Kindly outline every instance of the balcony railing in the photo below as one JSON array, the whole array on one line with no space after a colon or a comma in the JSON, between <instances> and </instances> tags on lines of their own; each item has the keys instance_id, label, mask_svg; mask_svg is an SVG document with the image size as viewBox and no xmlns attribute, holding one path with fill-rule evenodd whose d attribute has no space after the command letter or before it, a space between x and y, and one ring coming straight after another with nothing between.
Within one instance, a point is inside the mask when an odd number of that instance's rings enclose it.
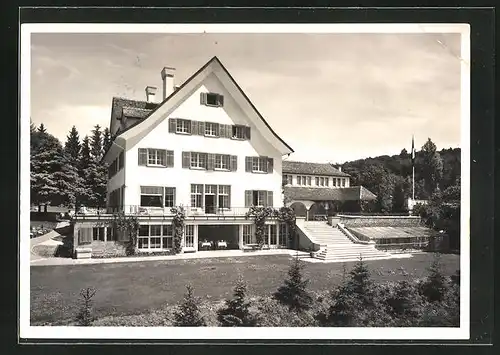
<instances>
[{"instance_id":1,"label":"balcony railing","mask_svg":"<svg viewBox=\"0 0 500 355\"><path fill-rule=\"evenodd\" d=\"M158 217L171 217L173 214L170 207L149 207L134 205L124 205L126 206L118 207L97 208L87 207L81 208L76 214L74 218L81 219L99 216L110 216L116 212L122 211L127 215ZM230 217L239 218L245 217L246 213L249 211L249 207L234 207L228 208L206 207L178 206L183 208L186 216L196 219L197 218L207 219L208 218L226 218Z\"/></svg>"}]
</instances>

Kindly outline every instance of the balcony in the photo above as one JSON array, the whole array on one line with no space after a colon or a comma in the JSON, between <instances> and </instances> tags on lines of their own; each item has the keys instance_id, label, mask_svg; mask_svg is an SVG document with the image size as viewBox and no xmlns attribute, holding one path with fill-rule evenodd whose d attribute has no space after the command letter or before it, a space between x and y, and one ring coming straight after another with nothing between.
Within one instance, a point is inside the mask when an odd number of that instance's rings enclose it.
<instances>
[{"instance_id":1,"label":"balcony","mask_svg":"<svg viewBox=\"0 0 500 355\"><path fill-rule=\"evenodd\" d=\"M172 218L173 214L170 207L147 207L135 205L127 205L120 208L94 208L86 207L81 209L75 214L74 219L80 220L91 219L111 219L114 212L123 211L127 215L140 217L161 218ZM227 208L205 207L199 207L183 206L187 218L198 220L205 220L244 219L246 214L249 210L249 207L235 207Z\"/></svg>"}]
</instances>

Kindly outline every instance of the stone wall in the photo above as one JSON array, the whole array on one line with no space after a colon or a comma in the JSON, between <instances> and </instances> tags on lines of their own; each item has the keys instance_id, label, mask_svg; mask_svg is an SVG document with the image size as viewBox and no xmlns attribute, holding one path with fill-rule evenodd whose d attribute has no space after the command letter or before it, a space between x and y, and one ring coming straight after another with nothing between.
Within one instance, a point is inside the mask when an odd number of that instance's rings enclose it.
<instances>
[{"instance_id":1,"label":"stone wall","mask_svg":"<svg viewBox=\"0 0 500 355\"><path fill-rule=\"evenodd\" d=\"M340 219L340 223L344 224L344 226L348 228L363 227L416 227L421 226L421 222L420 217L412 216L353 216L339 215Z\"/></svg>"}]
</instances>

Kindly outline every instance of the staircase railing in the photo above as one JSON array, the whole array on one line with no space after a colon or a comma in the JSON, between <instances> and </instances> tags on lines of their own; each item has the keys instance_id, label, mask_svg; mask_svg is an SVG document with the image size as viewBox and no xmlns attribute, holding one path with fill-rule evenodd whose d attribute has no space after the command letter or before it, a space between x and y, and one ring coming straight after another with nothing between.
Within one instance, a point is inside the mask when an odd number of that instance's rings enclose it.
<instances>
[{"instance_id":1,"label":"staircase railing","mask_svg":"<svg viewBox=\"0 0 500 355\"><path fill-rule=\"evenodd\" d=\"M374 241L366 240L361 240L349 231L342 223L338 223L337 226L340 231L354 243L359 244L370 245L374 245L375 243Z\"/></svg>"}]
</instances>

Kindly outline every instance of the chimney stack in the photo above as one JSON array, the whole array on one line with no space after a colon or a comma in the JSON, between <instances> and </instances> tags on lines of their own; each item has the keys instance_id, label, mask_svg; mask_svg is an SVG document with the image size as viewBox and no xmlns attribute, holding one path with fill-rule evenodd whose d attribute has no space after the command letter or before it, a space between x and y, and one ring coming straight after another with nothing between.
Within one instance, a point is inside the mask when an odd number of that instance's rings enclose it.
<instances>
[{"instance_id":1,"label":"chimney stack","mask_svg":"<svg viewBox=\"0 0 500 355\"><path fill-rule=\"evenodd\" d=\"M164 100L174 92L174 78L175 68L168 67L164 67L161 72L161 76L163 81L163 100Z\"/></svg>"},{"instance_id":2,"label":"chimney stack","mask_svg":"<svg viewBox=\"0 0 500 355\"><path fill-rule=\"evenodd\" d=\"M149 102L155 102L155 96L157 89L157 87L149 86L148 85L145 89L146 95L146 101Z\"/></svg>"},{"instance_id":3,"label":"chimney stack","mask_svg":"<svg viewBox=\"0 0 500 355\"><path fill-rule=\"evenodd\" d=\"M342 172L342 168L343 167L339 166L338 167L339 172Z\"/></svg>"}]
</instances>

